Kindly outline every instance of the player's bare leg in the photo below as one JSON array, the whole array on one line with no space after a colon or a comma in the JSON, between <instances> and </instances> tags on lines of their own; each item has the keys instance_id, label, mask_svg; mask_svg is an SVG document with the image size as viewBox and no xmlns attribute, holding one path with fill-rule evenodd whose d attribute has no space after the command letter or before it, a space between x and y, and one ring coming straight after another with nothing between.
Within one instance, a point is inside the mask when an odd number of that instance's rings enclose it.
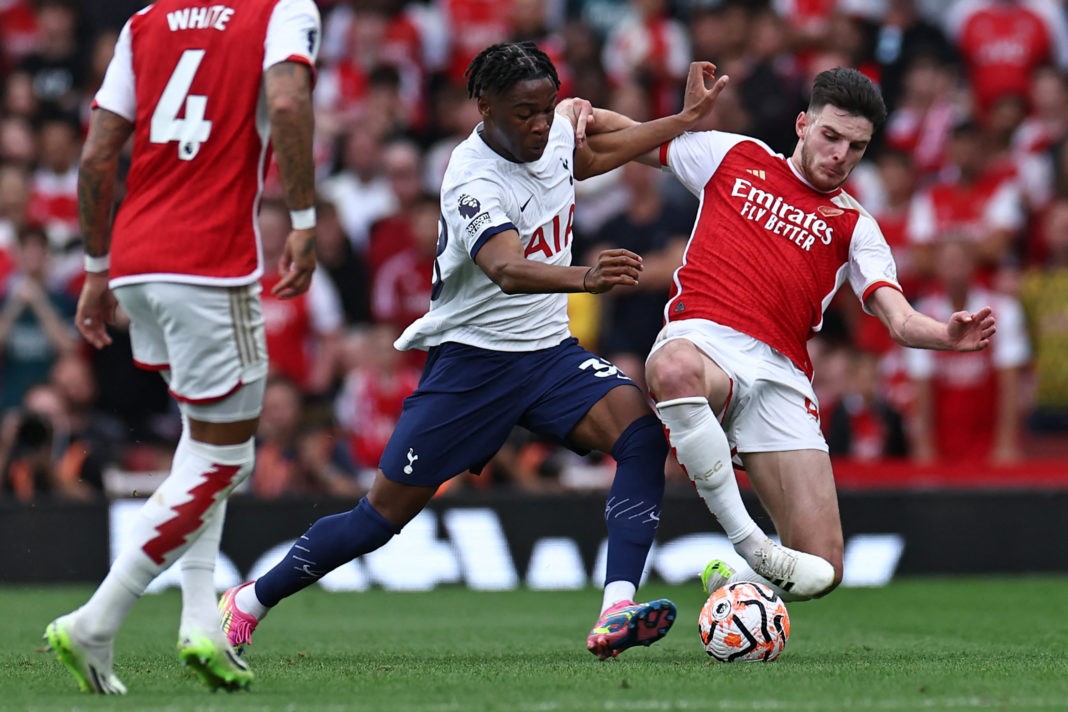
<instances>
[{"instance_id":1,"label":"player's bare leg","mask_svg":"<svg viewBox=\"0 0 1068 712\"><path fill-rule=\"evenodd\" d=\"M605 512L609 546L605 585L600 616L587 638L587 649L601 659L610 658L635 645L650 645L666 635L676 617L676 607L667 599L636 603L634 599L658 523L664 484L664 471L667 449L659 422L651 412L641 391L629 384L611 390L591 408L569 435L570 441L585 448L613 454L617 465L616 474L609 494Z\"/></svg>"},{"instance_id":2,"label":"player's bare leg","mask_svg":"<svg viewBox=\"0 0 1068 712\"><path fill-rule=\"evenodd\" d=\"M653 352L648 360L647 379L658 400L657 409L679 461L711 513L716 517L735 549L764 581L775 583L775 587L790 599L807 598L821 594L832 587L833 572L830 564L813 555L777 544L770 540L751 517L742 500L734 472L729 441L715 414L726 408L733 388L730 377L711 359L687 339L672 339ZM721 586L718 576L712 580Z\"/></svg>"}]
</instances>

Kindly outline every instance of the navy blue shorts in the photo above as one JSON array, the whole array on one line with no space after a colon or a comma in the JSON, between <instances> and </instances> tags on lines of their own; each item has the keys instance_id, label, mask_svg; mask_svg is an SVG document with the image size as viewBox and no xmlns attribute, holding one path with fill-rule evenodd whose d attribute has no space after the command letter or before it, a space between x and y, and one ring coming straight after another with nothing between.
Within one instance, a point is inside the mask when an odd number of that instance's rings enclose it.
<instances>
[{"instance_id":1,"label":"navy blue shorts","mask_svg":"<svg viewBox=\"0 0 1068 712\"><path fill-rule=\"evenodd\" d=\"M566 437L588 411L613 388L635 384L612 364L578 345L577 340L571 337L555 347L532 352L510 352L494 351L452 342L431 348L417 389L405 400L402 413L381 458L380 468L389 479L402 484L436 486L467 470L477 474L502 445L516 424L567 445Z\"/></svg>"}]
</instances>

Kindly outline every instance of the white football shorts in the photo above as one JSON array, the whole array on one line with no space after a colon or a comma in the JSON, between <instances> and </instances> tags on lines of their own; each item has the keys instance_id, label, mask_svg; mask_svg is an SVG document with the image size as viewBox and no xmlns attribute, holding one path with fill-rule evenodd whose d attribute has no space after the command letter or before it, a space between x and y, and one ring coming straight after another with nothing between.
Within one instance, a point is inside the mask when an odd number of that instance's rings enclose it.
<instances>
[{"instance_id":1,"label":"white football shorts","mask_svg":"<svg viewBox=\"0 0 1068 712\"><path fill-rule=\"evenodd\" d=\"M262 395L268 368L264 323L259 296L261 289L259 283L233 287L219 287L163 282L147 282L120 286L114 290L115 296L131 319L130 334L134 361L139 367L160 372L167 381L171 393L190 417L211 422L234 422L258 417L262 406Z\"/></svg>"},{"instance_id":2,"label":"white football shorts","mask_svg":"<svg viewBox=\"0 0 1068 712\"><path fill-rule=\"evenodd\" d=\"M732 388L721 421L729 441L738 453L807 450L829 451L820 427L817 399L807 376L785 356L766 344L746 334L708 320L688 319L668 323L658 336L650 355L673 339L687 339L716 363L731 378Z\"/></svg>"}]
</instances>

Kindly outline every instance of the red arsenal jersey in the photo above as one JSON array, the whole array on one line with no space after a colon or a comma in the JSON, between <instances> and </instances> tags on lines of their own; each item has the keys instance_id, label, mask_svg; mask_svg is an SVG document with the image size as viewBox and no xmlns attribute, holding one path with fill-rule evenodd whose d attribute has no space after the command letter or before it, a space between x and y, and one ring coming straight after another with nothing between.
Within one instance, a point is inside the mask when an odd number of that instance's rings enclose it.
<instances>
[{"instance_id":1,"label":"red arsenal jersey","mask_svg":"<svg viewBox=\"0 0 1068 712\"><path fill-rule=\"evenodd\" d=\"M861 301L879 286L886 285L899 289L892 254L875 221L852 197L839 189L826 194L811 187L794 169L790 160L772 152L764 143L744 136L713 131L686 134L661 147L661 160L700 200L699 213L681 264L676 273L665 315L668 321L693 318L707 319L748 334L780 351L811 378L812 368L805 341L821 329L824 311L839 287L848 280Z\"/></svg>"},{"instance_id":2,"label":"red arsenal jersey","mask_svg":"<svg viewBox=\"0 0 1068 712\"><path fill-rule=\"evenodd\" d=\"M312 0L222 0L211 4L196 0L160 0L132 17L120 34L115 53L95 104L134 122L134 144L126 197L114 221L111 254L111 285L153 280L222 285L248 284L256 280L262 271L255 216L269 154L269 126L262 97L262 75L267 68L281 61L298 61L313 66L319 39L319 16Z\"/></svg>"}]
</instances>

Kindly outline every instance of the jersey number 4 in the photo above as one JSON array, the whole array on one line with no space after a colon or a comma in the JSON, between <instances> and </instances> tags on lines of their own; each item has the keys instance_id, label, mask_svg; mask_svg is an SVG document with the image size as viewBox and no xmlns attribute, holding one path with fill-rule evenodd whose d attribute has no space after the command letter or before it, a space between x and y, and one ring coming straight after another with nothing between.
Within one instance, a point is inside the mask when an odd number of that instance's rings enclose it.
<instances>
[{"instance_id":1,"label":"jersey number 4","mask_svg":"<svg viewBox=\"0 0 1068 712\"><path fill-rule=\"evenodd\" d=\"M207 96L188 94L194 78L205 54L205 49L188 49L183 52L164 89L151 118L150 142L160 144L178 142L178 159L190 161L198 154L202 143L209 138L213 122L204 119ZM184 113L184 118L179 118L179 113Z\"/></svg>"}]
</instances>

